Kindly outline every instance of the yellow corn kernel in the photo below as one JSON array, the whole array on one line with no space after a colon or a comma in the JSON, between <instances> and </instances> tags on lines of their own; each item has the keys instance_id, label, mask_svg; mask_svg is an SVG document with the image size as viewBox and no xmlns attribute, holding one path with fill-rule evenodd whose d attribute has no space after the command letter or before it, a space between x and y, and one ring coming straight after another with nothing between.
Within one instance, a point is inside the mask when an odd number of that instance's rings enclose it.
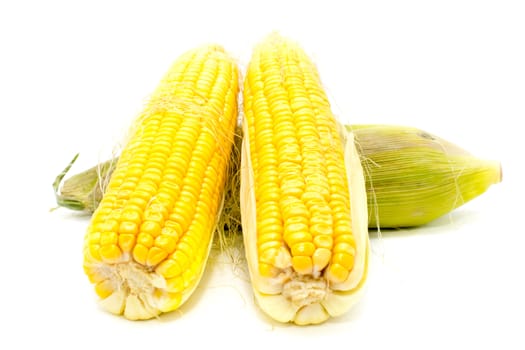
<instances>
[{"instance_id":1,"label":"yellow corn kernel","mask_svg":"<svg viewBox=\"0 0 525 350\"><path fill-rule=\"evenodd\" d=\"M136 232L136 230L133 234L128 231L124 231L126 232L120 234L118 238L119 244L120 249L124 252L129 253L133 248L135 244Z\"/></svg>"},{"instance_id":2,"label":"yellow corn kernel","mask_svg":"<svg viewBox=\"0 0 525 350\"><path fill-rule=\"evenodd\" d=\"M352 268L354 263L354 256L345 252L340 252L338 253L334 253L332 257L332 262L333 264L337 264L341 266L349 271L351 271Z\"/></svg>"},{"instance_id":3,"label":"yellow corn kernel","mask_svg":"<svg viewBox=\"0 0 525 350\"><path fill-rule=\"evenodd\" d=\"M90 236L86 237L89 241L90 243L95 244L99 243L100 239L101 233L97 231L94 229Z\"/></svg>"},{"instance_id":4,"label":"yellow corn kernel","mask_svg":"<svg viewBox=\"0 0 525 350\"><path fill-rule=\"evenodd\" d=\"M344 253L353 256L355 256L355 245L354 245L350 243L342 242L340 242L335 245L333 250L335 254L336 253Z\"/></svg>"},{"instance_id":5,"label":"yellow corn kernel","mask_svg":"<svg viewBox=\"0 0 525 350\"><path fill-rule=\"evenodd\" d=\"M307 242L302 242L294 244L291 248L291 252L293 256L312 256L314 253L316 249L315 245L311 242L305 241Z\"/></svg>"},{"instance_id":6,"label":"yellow corn kernel","mask_svg":"<svg viewBox=\"0 0 525 350\"><path fill-rule=\"evenodd\" d=\"M100 298L106 298L112 294L114 290L114 287L109 280L104 280L97 283L96 283L95 287L95 291Z\"/></svg>"},{"instance_id":7,"label":"yellow corn kernel","mask_svg":"<svg viewBox=\"0 0 525 350\"><path fill-rule=\"evenodd\" d=\"M259 266L258 270L261 276L267 277L271 277L275 275L277 271L278 271L276 267L273 266L273 264L268 264L261 262L259 262Z\"/></svg>"},{"instance_id":8,"label":"yellow corn kernel","mask_svg":"<svg viewBox=\"0 0 525 350\"><path fill-rule=\"evenodd\" d=\"M146 265L151 266L155 266L161 262L165 260L168 255L167 251L163 249L156 246L154 246L149 249L146 261Z\"/></svg>"},{"instance_id":9,"label":"yellow corn kernel","mask_svg":"<svg viewBox=\"0 0 525 350\"><path fill-rule=\"evenodd\" d=\"M263 244L269 242L275 242L280 240L281 236L281 235L275 232L270 232L268 233L260 234L259 237L259 241L260 243L259 247Z\"/></svg>"},{"instance_id":10,"label":"yellow corn kernel","mask_svg":"<svg viewBox=\"0 0 525 350\"><path fill-rule=\"evenodd\" d=\"M163 233L155 239L154 245L160 249L161 249L167 252L169 251L173 251L175 248L176 244L176 240L172 237Z\"/></svg>"},{"instance_id":11,"label":"yellow corn kernel","mask_svg":"<svg viewBox=\"0 0 525 350\"><path fill-rule=\"evenodd\" d=\"M148 220L143 222L140 228L140 232L144 234L148 234L153 237L159 236L161 228L161 225L156 221L154 221ZM147 216L145 217L149 217L151 216Z\"/></svg>"},{"instance_id":12,"label":"yellow corn kernel","mask_svg":"<svg viewBox=\"0 0 525 350\"><path fill-rule=\"evenodd\" d=\"M115 220L104 220L106 221L97 224L95 228L96 230L108 232L116 232L118 229L118 222Z\"/></svg>"},{"instance_id":13,"label":"yellow corn kernel","mask_svg":"<svg viewBox=\"0 0 525 350\"><path fill-rule=\"evenodd\" d=\"M99 253L102 260L106 263L118 263L121 257L121 251L117 245L115 244L109 244L107 245L102 245L99 249Z\"/></svg>"},{"instance_id":14,"label":"yellow corn kernel","mask_svg":"<svg viewBox=\"0 0 525 350\"><path fill-rule=\"evenodd\" d=\"M102 258L100 254L100 250L101 246L96 242L92 242L92 238L88 237L88 242L87 253L85 250L85 254L92 258L94 260L102 261ZM86 265L85 267L84 265L84 269L87 269ZM89 274L88 272L85 273Z\"/></svg>"},{"instance_id":15,"label":"yellow corn kernel","mask_svg":"<svg viewBox=\"0 0 525 350\"><path fill-rule=\"evenodd\" d=\"M124 221L120 223L120 226L118 232L120 232L122 234L129 234L134 236L135 235L139 232L139 228L137 224L133 222L129 221Z\"/></svg>"},{"instance_id":16,"label":"yellow corn kernel","mask_svg":"<svg viewBox=\"0 0 525 350\"><path fill-rule=\"evenodd\" d=\"M149 249L150 248L153 246L154 239L153 236L145 232L140 232L137 237L137 243Z\"/></svg>"},{"instance_id":17,"label":"yellow corn kernel","mask_svg":"<svg viewBox=\"0 0 525 350\"><path fill-rule=\"evenodd\" d=\"M312 255L312 259L315 271L319 272L321 271L329 264L332 253L330 249L326 248L317 248Z\"/></svg>"},{"instance_id":18,"label":"yellow corn kernel","mask_svg":"<svg viewBox=\"0 0 525 350\"><path fill-rule=\"evenodd\" d=\"M288 246L293 246L299 243L308 242L312 241L312 235L308 232L308 228L305 224L300 226L296 226L301 229L299 230L295 230L295 226L290 229L290 231L286 233L285 238L286 242Z\"/></svg>"},{"instance_id":19,"label":"yellow corn kernel","mask_svg":"<svg viewBox=\"0 0 525 350\"><path fill-rule=\"evenodd\" d=\"M301 275L310 274L312 274L313 269L313 265L312 260L310 257L306 256L293 256L292 259L292 265L295 272Z\"/></svg>"},{"instance_id":20,"label":"yellow corn kernel","mask_svg":"<svg viewBox=\"0 0 525 350\"><path fill-rule=\"evenodd\" d=\"M273 249L275 249L280 248L282 244L279 239L277 239L275 240L261 242L258 247L260 254L262 254L266 251ZM264 235L267 236L269 235Z\"/></svg>"},{"instance_id":21,"label":"yellow corn kernel","mask_svg":"<svg viewBox=\"0 0 525 350\"><path fill-rule=\"evenodd\" d=\"M134 260L140 264L141 264L145 265L147 260L148 248L148 247L140 243L137 243L134 247L132 253Z\"/></svg>"},{"instance_id":22,"label":"yellow corn kernel","mask_svg":"<svg viewBox=\"0 0 525 350\"><path fill-rule=\"evenodd\" d=\"M271 266L275 265L275 260L279 253L279 249L281 246L281 244L277 244L279 245L276 248L275 246L265 250L260 250L259 255L259 265L271 265Z\"/></svg>"},{"instance_id":23,"label":"yellow corn kernel","mask_svg":"<svg viewBox=\"0 0 525 350\"><path fill-rule=\"evenodd\" d=\"M209 252L222 199L227 170L236 124L238 84L238 73L235 61L220 46L208 45L188 52L179 58L164 77L145 108L132 127L130 139L123 150L98 208L94 213L86 234L84 254L84 269L91 281L99 281L95 288L101 299L102 306L111 312L121 314L130 319L145 319L176 309L189 298L201 277Z\"/></svg>"},{"instance_id":24,"label":"yellow corn kernel","mask_svg":"<svg viewBox=\"0 0 525 350\"><path fill-rule=\"evenodd\" d=\"M319 248L324 248L330 250L332 250L331 249L333 245L333 239L331 235L316 235L313 239L313 243Z\"/></svg>"},{"instance_id":25,"label":"yellow corn kernel","mask_svg":"<svg viewBox=\"0 0 525 350\"><path fill-rule=\"evenodd\" d=\"M327 277L332 281L335 283L340 283L344 281L348 278L349 273L348 269L341 265L337 263L334 263L329 266L328 272L327 270Z\"/></svg>"},{"instance_id":26,"label":"yellow corn kernel","mask_svg":"<svg viewBox=\"0 0 525 350\"><path fill-rule=\"evenodd\" d=\"M334 116L314 65L298 45L277 35L272 35L255 48L246 75L243 93L244 116L241 161L241 215L246 253L254 293L261 308L276 320L285 322L292 321L300 324L321 322L331 315L336 316L347 310L354 302L366 276L368 240L365 185L361 167L352 136L344 137Z\"/></svg>"},{"instance_id":27,"label":"yellow corn kernel","mask_svg":"<svg viewBox=\"0 0 525 350\"><path fill-rule=\"evenodd\" d=\"M102 232L100 236L100 241L99 239L100 244L104 246L113 245L117 243L118 241L118 237L116 233L114 232Z\"/></svg>"},{"instance_id":28,"label":"yellow corn kernel","mask_svg":"<svg viewBox=\"0 0 525 350\"><path fill-rule=\"evenodd\" d=\"M182 275L172 278L168 279L166 288L168 292L173 293L181 293L184 289L184 281Z\"/></svg>"}]
</instances>

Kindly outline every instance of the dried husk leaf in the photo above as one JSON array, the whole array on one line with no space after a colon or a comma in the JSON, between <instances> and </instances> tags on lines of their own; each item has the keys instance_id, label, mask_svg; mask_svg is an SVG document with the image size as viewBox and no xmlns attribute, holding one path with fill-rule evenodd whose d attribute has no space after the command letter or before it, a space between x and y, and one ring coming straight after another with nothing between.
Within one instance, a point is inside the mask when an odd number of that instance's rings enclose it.
<instances>
[{"instance_id":1,"label":"dried husk leaf","mask_svg":"<svg viewBox=\"0 0 525 350\"><path fill-rule=\"evenodd\" d=\"M393 228L419 226L430 222L450 212L485 192L492 185L501 181L501 166L499 162L477 158L461 148L439 137L416 128L401 126L369 125L346 126L355 133L357 146L360 152L362 165L366 173L368 205L369 209L369 227Z\"/></svg>"}]
</instances>

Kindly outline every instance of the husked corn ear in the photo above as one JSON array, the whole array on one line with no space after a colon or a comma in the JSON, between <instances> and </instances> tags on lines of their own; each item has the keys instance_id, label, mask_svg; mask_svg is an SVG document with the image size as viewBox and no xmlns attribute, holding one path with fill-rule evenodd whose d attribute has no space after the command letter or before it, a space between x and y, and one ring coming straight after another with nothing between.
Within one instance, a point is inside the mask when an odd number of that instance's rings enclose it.
<instances>
[{"instance_id":1,"label":"husked corn ear","mask_svg":"<svg viewBox=\"0 0 525 350\"><path fill-rule=\"evenodd\" d=\"M256 47L248 67L244 88L244 114L243 127L244 135L241 159L241 211L244 242L252 284L257 301L262 310L275 320L300 324L321 323L329 317L343 314L356 302L366 279L368 250L367 214L365 184L359 158L354 146L353 135L340 130L321 85L316 68L298 45L274 33Z\"/></svg>"},{"instance_id":2,"label":"husked corn ear","mask_svg":"<svg viewBox=\"0 0 525 350\"><path fill-rule=\"evenodd\" d=\"M501 164L497 161L481 159L476 157L457 146L437 136L416 128L391 125L354 125L346 128L354 132L361 155L362 163L366 170L369 216L369 227L379 226L385 228L418 226L425 224L457 208L486 191L488 187L501 181Z\"/></svg>"},{"instance_id":3,"label":"husked corn ear","mask_svg":"<svg viewBox=\"0 0 525 350\"><path fill-rule=\"evenodd\" d=\"M209 45L185 53L175 62L163 79L133 128L132 134L119 159L100 204L94 213L85 237L84 254L84 269L100 298L103 307L115 314L121 314L130 319L147 319L178 308L190 296L201 278L209 252L213 234L222 203L225 178L236 124L238 84L238 73L235 61L219 46Z\"/></svg>"}]
</instances>

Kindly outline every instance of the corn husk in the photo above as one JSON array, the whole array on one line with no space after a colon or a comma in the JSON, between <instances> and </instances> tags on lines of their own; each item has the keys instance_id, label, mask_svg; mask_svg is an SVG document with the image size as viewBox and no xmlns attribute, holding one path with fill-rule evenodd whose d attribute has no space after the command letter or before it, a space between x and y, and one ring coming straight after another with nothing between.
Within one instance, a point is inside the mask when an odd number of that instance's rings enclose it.
<instances>
[{"instance_id":1,"label":"corn husk","mask_svg":"<svg viewBox=\"0 0 525 350\"><path fill-rule=\"evenodd\" d=\"M414 127L384 125L353 125L345 127L353 132L365 174L369 214L368 227L394 228L424 225L448 213L482 194L492 185L501 181L501 164L497 161L479 159L458 146L439 137ZM55 179L54 186L58 206L70 209L91 213L96 209L117 159L108 160L62 181L76 159ZM226 187L225 205L221 221L227 232L236 234L240 229L239 184L238 169L231 169L231 181ZM238 148L231 155L238 158L240 153ZM231 164L238 165L240 159L235 159ZM236 148L241 145L237 141Z\"/></svg>"}]
</instances>

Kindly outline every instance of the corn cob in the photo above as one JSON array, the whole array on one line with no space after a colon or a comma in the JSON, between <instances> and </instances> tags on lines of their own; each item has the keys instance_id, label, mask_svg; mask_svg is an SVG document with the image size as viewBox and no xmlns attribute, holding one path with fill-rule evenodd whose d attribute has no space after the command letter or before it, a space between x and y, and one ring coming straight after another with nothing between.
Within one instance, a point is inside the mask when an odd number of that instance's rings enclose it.
<instances>
[{"instance_id":1,"label":"corn cob","mask_svg":"<svg viewBox=\"0 0 525 350\"><path fill-rule=\"evenodd\" d=\"M300 325L321 323L330 317L343 314L358 300L366 279L369 247L368 239L365 182L351 133L341 132L322 88L316 68L298 45L274 33L256 47L248 67L243 94L244 102L243 141L241 155L241 182L240 186L241 214L245 251L254 293L259 306L270 317L281 322L293 322Z\"/></svg>"},{"instance_id":2,"label":"corn cob","mask_svg":"<svg viewBox=\"0 0 525 350\"><path fill-rule=\"evenodd\" d=\"M234 135L237 113L238 73L235 61L219 46L207 45L185 53L175 62L163 79L134 126L129 140L122 152L100 204L94 213L85 237L84 252L84 269L101 301L101 305L110 312L123 315L129 319L148 319L176 309L189 298L201 278L209 252L217 218L220 212L227 167Z\"/></svg>"},{"instance_id":3,"label":"corn cob","mask_svg":"<svg viewBox=\"0 0 525 350\"><path fill-rule=\"evenodd\" d=\"M369 213L369 227L394 228L424 225L441 216L446 214L482 194L492 185L501 182L501 166L499 162L477 158L455 145L437 136L417 128L404 126L382 125L347 125L346 128L354 133L356 146L361 156L362 163L366 169L365 174ZM66 179L59 190L59 185L66 172L57 177L54 185L58 206L81 211L91 214L99 204L108 178L110 177L118 158L109 160ZM235 183L229 183L233 193L226 194L226 201L223 214L240 223L240 210L237 199L239 188L238 178L230 178ZM239 160L234 158L230 164L237 164ZM239 157L239 152L232 153L232 157Z\"/></svg>"}]
</instances>

